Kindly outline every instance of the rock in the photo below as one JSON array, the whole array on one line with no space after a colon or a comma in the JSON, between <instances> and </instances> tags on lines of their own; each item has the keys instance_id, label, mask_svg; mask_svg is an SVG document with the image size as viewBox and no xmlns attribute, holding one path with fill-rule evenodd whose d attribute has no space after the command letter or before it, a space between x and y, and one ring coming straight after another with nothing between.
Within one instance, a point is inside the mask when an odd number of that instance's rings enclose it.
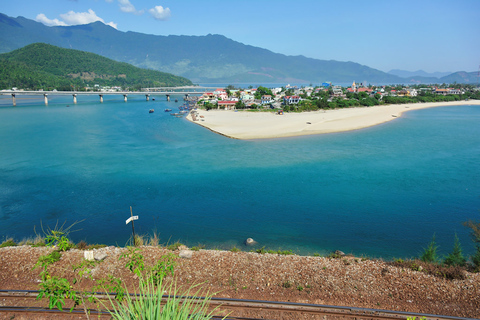
<instances>
[{"instance_id":1,"label":"rock","mask_svg":"<svg viewBox=\"0 0 480 320\"><path fill-rule=\"evenodd\" d=\"M108 255L105 253L101 252L97 252L94 256L94 259L97 261L103 261Z\"/></svg>"},{"instance_id":2,"label":"rock","mask_svg":"<svg viewBox=\"0 0 480 320\"><path fill-rule=\"evenodd\" d=\"M245 240L245 245L249 246L253 246L253 245L257 244L257 242L251 238L249 238Z\"/></svg>"},{"instance_id":3,"label":"rock","mask_svg":"<svg viewBox=\"0 0 480 320\"><path fill-rule=\"evenodd\" d=\"M84 259L86 260L93 261L94 259L94 252L92 251L84 251Z\"/></svg>"},{"instance_id":4,"label":"rock","mask_svg":"<svg viewBox=\"0 0 480 320\"><path fill-rule=\"evenodd\" d=\"M345 253L339 250L336 250L334 253L334 254L342 257L345 256Z\"/></svg>"},{"instance_id":5,"label":"rock","mask_svg":"<svg viewBox=\"0 0 480 320\"><path fill-rule=\"evenodd\" d=\"M192 250L180 250L179 257L183 258L188 259L192 258L193 252Z\"/></svg>"}]
</instances>

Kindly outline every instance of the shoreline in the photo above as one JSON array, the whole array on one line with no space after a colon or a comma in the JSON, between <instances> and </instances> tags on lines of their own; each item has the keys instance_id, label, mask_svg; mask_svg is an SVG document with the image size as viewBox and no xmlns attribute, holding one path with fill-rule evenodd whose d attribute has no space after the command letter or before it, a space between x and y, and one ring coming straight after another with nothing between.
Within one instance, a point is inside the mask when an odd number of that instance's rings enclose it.
<instances>
[{"instance_id":1,"label":"shoreline","mask_svg":"<svg viewBox=\"0 0 480 320\"><path fill-rule=\"evenodd\" d=\"M193 121L191 114L186 117L188 121L195 123L223 136L235 139L248 140L281 138L341 132L351 131L366 128L388 122L400 117L404 112L435 107L470 105L480 105L480 100L463 101L387 105L326 110L297 113L285 113L281 116L271 112L256 112L225 110L209 110L197 109L200 121Z\"/></svg>"}]
</instances>

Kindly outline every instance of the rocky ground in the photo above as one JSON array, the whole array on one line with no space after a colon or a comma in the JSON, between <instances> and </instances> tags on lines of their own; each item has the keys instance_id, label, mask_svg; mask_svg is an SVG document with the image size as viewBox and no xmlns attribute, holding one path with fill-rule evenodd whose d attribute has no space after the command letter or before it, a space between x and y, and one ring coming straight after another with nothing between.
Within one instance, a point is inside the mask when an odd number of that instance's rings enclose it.
<instances>
[{"instance_id":1,"label":"rocky ground","mask_svg":"<svg viewBox=\"0 0 480 320\"><path fill-rule=\"evenodd\" d=\"M435 276L426 272L426 268L417 265L413 268L408 264L396 266L388 262L351 257L333 258L246 252L237 252L210 250L189 251L191 250L173 251L157 247L139 247L146 266L154 266L161 256L169 253L175 255L175 274L178 285L200 284L218 297L309 303L405 311L432 314L474 318L480 318L480 274L462 271L460 279L450 280L440 275ZM103 255L104 260L91 267L91 278L86 275L82 278L79 273L80 269L74 270L71 266L81 264L84 259L84 250L73 249L62 253L61 259L49 266L49 274L68 279L72 283L74 278L81 279L74 287L78 289L91 289L98 279L105 278L110 275L123 279L131 289L138 280L126 266L129 259L120 256L127 252L126 248L106 247L94 250L93 254L98 257ZM0 289L26 289L37 290L40 282L40 268L32 270L39 257L50 253L53 248L21 246L0 248Z\"/></svg>"}]
</instances>

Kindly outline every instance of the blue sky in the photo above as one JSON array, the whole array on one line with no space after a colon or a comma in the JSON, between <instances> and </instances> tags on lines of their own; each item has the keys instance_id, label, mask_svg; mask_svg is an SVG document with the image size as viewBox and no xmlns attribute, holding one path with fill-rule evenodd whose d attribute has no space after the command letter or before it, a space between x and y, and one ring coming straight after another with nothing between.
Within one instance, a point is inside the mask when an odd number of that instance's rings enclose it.
<instances>
[{"instance_id":1,"label":"blue sky","mask_svg":"<svg viewBox=\"0 0 480 320\"><path fill-rule=\"evenodd\" d=\"M465 71L477 71L480 64L480 0L457 0L453 1L435 0L398 1L300 0L293 1L279 0L245 0L241 1L215 0L1 0L0 12L13 17L21 16L50 25L71 25L88 23L99 20L120 30L159 35L197 35L220 34L239 42L288 55L297 55L326 60L351 61L384 71L395 69L414 71L421 69L428 72Z\"/></svg>"}]
</instances>

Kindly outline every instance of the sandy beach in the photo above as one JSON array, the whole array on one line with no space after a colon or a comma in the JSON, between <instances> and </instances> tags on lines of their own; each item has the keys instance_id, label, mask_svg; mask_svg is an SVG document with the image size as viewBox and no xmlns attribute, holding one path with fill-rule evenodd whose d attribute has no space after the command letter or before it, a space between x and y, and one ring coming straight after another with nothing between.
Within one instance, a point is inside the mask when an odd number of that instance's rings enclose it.
<instances>
[{"instance_id":1,"label":"sandy beach","mask_svg":"<svg viewBox=\"0 0 480 320\"><path fill-rule=\"evenodd\" d=\"M393 105L385 105L370 107L362 107L298 113L286 113L279 115L268 112L260 112L213 110L208 111L198 109L197 121L193 121L192 116L188 114L187 119L222 135L237 139L264 139L288 137L348 131L366 128L399 118L404 112L434 107L465 105L480 105L480 100L461 101L432 103L424 103Z\"/></svg>"}]
</instances>

